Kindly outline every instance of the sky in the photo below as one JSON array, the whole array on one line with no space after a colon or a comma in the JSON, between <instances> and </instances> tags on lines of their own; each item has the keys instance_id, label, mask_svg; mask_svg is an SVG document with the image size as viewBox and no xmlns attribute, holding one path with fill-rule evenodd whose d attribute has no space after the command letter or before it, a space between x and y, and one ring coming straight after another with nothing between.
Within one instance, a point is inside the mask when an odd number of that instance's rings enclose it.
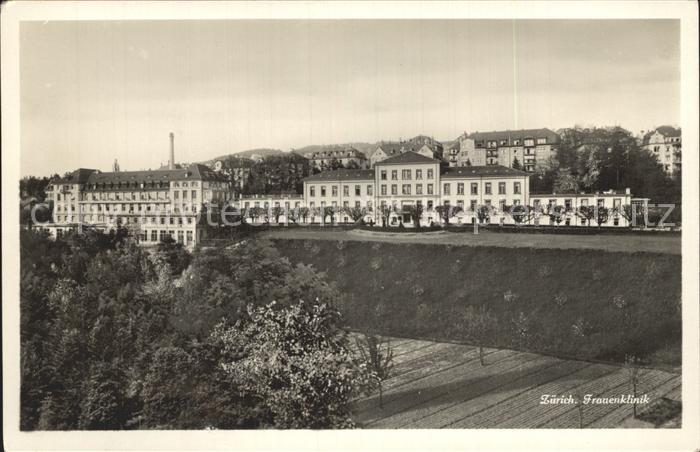
<instances>
[{"instance_id":1,"label":"sky","mask_svg":"<svg viewBox=\"0 0 700 452\"><path fill-rule=\"evenodd\" d=\"M22 22L20 29L20 107L21 175L43 176L83 167L109 170L116 157L122 170L156 168L168 160L169 132L174 132L177 162L204 161L223 154L261 147L287 150L305 145L393 140L424 134L446 142L465 132L547 127L554 130L575 125L619 125L634 132L680 121L680 28L678 20L300 20L94 21Z\"/></svg>"}]
</instances>

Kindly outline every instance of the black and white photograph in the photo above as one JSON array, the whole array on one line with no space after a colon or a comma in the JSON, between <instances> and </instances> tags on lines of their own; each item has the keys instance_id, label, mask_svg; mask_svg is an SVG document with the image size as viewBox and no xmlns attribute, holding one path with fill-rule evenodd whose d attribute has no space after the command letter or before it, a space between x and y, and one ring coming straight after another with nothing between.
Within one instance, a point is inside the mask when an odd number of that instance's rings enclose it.
<instances>
[{"instance_id":1,"label":"black and white photograph","mask_svg":"<svg viewBox=\"0 0 700 452\"><path fill-rule=\"evenodd\" d=\"M380 429L383 440L360 449L411 448L390 438L456 435L452 448L470 448L469 435L510 436L512 450L535 446L515 440L520 432L604 438L649 438L647 445L684 451L698 447L698 274L697 3L629 2L605 17L606 4L553 2L554 14L539 2L349 3L297 2L159 3L150 15L147 2L126 4L17 2L3 4L3 37L16 45L10 57L3 46L3 307L4 429L15 435L7 450L81 449L91 439L91 450L165 448L148 442L119 443L122 434L166 435L169 450L208 448L207 443L184 443L190 434L277 435L278 449L292 446L283 435L348 430L359 436ZM310 439L299 447L317 450L323 446ZM214 447L243 447L234 441ZM559 449L577 447L572 439Z\"/></svg>"}]
</instances>

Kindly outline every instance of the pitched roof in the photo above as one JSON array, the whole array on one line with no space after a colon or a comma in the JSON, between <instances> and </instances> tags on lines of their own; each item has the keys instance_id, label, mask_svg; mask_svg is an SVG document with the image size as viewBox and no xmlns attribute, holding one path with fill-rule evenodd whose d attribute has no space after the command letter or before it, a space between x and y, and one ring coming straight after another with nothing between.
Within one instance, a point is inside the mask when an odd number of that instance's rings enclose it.
<instances>
[{"instance_id":1,"label":"pitched roof","mask_svg":"<svg viewBox=\"0 0 700 452\"><path fill-rule=\"evenodd\" d=\"M94 171L86 181L89 184L103 184L134 183L138 184L163 181L164 182L186 180L205 180L210 181L221 180L225 180L224 176L217 173L207 166L200 164L193 164L184 169L164 170L148 170L136 171L104 172Z\"/></svg>"},{"instance_id":2,"label":"pitched roof","mask_svg":"<svg viewBox=\"0 0 700 452\"><path fill-rule=\"evenodd\" d=\"M329 146L323 147L309 155L307 158L320 160L338 158L345 158L349 157L354 158L365 159L366 157L364 154L355 148L350 146L343 146L333 145Z\"/></svg>"},{"instance_id":3,"label":"pitched roof","mask_svg":"<svg viewBox=\"0 0 700 452\"><path fill-rule=\"evenodd\" d=\"M424 156L413 151L409 151L388 158L380 162L377 162L376 165L395 164L401 164L424 163L438 163L438 160Z\"/></svg>"},{"instance_id":4,"label":"pitched roof","mask_svg":"<svg viewBox=\"0 0 700 452\"><path fill-rule=\"evenodd\" d=\"M661 126L656 128L656 131L665 136L665 137L674 136L680 136L681 134L681 129L670 126Z\"/></svg>"},{"instance_id":5,"label":"pitched roof","mask_svg":"<svg viewBox=\"0 0 700 452\"><path fill-rule=\"evenodd\" d=\"M324 171L306 178L303 181L328 181L351 180L374 180L374 170L348 169L338 169L340 170Z\"/></svg>"},{"instance_id":6,"label":"pitched roof","mask_svg":"<svg viewBox=\"0 0 700 452\"><path fill-rule=\"evenodd\" d=\"M444 178L462 178L488 176L529 176L530 174L524 171L519 170L499 165L488 165L485 166L448 167L441 177Z\"/></svg>"},{"instance_id":7,"label":"pitched roof","mask_svg":"<svg viewBox=\"0 0 700 452\"><path fill-rule=\"evenodd\" d=\"M80 168L76 170L63 177L59 178L51 183L77 184L82 184L86 182L91 174L98 171L94 169Z\"/></svg>"},{"instance_id":8,"label":"pitched roof","mask_svg":"<svg viewBox=\"0 0 700 452\"><path fill-rule=\"evenodd\" d=\"M559 135L547 128L541 128L539 129L532 129L510 130L486 132L476 132L468 135L468 137L476 141L485 140L483 141L493 140L497 141L506 140L508 141L508 145L512 145L513 140L518 140L522 141L526 138L547 138L547 143L559 143Z\"/></svg>"}]
</instances>

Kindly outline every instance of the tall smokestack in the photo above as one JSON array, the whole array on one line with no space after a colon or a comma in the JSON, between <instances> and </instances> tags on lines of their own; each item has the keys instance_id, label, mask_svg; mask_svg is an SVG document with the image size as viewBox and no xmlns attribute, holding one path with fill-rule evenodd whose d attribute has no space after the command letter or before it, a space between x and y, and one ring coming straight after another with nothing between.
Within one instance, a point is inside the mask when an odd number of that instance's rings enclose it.
<instances>
[{"instance_id":1,"label":"tall smokestack","mask_svg":"<svg viewBox=\"0 0 700 452\"><path fill-rule=\"evenodd\" d=\"M168 167L171 170L175 169L174 145L174 133L170 132L169 136L170 138L170 157Z\"/></svg>"}]
</instances>

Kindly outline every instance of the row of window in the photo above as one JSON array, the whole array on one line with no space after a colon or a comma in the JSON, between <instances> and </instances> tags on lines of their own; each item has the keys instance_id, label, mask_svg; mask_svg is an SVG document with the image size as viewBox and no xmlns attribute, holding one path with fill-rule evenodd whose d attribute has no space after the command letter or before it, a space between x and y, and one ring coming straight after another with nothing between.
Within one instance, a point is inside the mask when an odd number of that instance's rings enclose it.
<instances>
[{"instance_id":1,"label":"row of window","mask_svg":"<svg viewBox=\"0 0 700 452\"><path fill-rule=\"evenodd\" d=\"M402 184L401 188L402 190L401 195L412 195L412 184ZM431 182L430 184L426 184L426 195L434 195L434 186ZM423 195L423 184L416 184L415 195ZM398 185L393 183L390 187L391 191L391 195L398 195ZM380 193L383 197L387 195L387 185L383 183L380 187Z\"/></svg>"},{"instance_id":2,"label":"row of window","mask_svg":"<svg viewBox=\"0 0 700 452\"><path fill-rule=\"evenodd\" d=\"M103 212L119 212L126 213L160 211L166 212L168 209L162 209L156 204L123 204L88 204L84 205L82 211L85 212ZM196 213L197 211L197 205L181 204L174 207L173 211L177 212L181 211ZM78 212L75 206L67 206L57 205L56 211Z\"/></svg>"},{"instance_id":3,"label":"row of window","mask_svg":"<svg viewBox=\"0 0 700 452\"><path fill-rule=\"evenodd\" d=\"M370 185L366 185L366 196L373 196L373 185L369 184ZM354 185L354 196L361 196L361 185ZM350 196L350 186L344 184L343 189L343 196ZM334 185L331 188L331 196L335 197L338 196L338 186ZM309 196L312 197L316 196L316 187L313 185L309 187ZM320 196L323 197L327 196L327 191L326 186L320 186Z\"/></svg>"},{"instance_id":4,"label":"row of window","mask_svg":"<svg viewBox=\"0 0 700 452\"><path fill-rule=\"evenodd\" d=\"M461 182L456 184L456 195L465 195L465 184ZM513 182L513 194L522 194L521 182ZM470 195L479 195L478 187L479 183L470 183ZM506 182L498 182L498 194L502 195L507 193L506 188ZM488 195L492 194L492 182L484 182L484 194ZM444 183L443 188L443 195L451 195L451 183Z\"/></svg>"},{"instance_id":5,"label":"row of window","mask_svg":"<svg viewBox=\"0 0 700 452\"><path fill-rule=\"evenodd\" d=\"M365 207L369 210L373 209L373 205L372 201L367 201ZM361 208L362 206L360 201L354 201L354 208ZM351 207L349 201L343 201L342 207L347 208ZM309 204L309 209L314 209L316 206L315 202L311 201ZM326 207L326 203L327 202L323 201L319 204L321 208ZM331 206L334 207L338 207L337 201L332 201Z\"/></svg>"},{"instance_id":6,"label":"row of window","mask_svg":"<svg viewBox=\"0 0 700 452\"><path fill-rule=\"evenodd\" d=\"M251 202L245 201L243 205L243 209L247 209L251 207ZM284 208L288 210L292 207L289 201L285 201L284 204ZM252 207L258 208L261 207L260 202L257 201L253 203ZM296 201L294 204L294 208L298 208L302 205L300 201ZM281 202L274 202L273 207L282 207ZM262 207L266 209L269 208L269 202L265 201Z\"/></svg>"},{"instance_id":7,"label":"row of window","mask_svg":"<svg viewBox=\"0 0 700 452\"><path fill-rule=\"evenodd\" d=\"M127 224L129 223L136 224L140 223L145 224L159 224L163 225L167 224L181 226L185 224L190 225L194 223L194 217L144 217L142 222L140 217L136 217L130 218L126 217L117 218L117 224ZM87 214L82 216L84 222L103 222L109 218L102 214ZM72 222L74 218L78 220L78 215L56 215L56 222Z\"/></svg>"},{"instance_id":8,"label":"row of window","mask_svg":"<svg viewBox=\"0 0 700 452\"><path fill-rule=\"evenodd\" d=\"M147 231L142 231L140 234L140 240L143 242L160 242L164 241L167 237L174 238L172 232L163 230L158 231L156 230L151 230L149 235ZM193 231L177 231L177 242L181 244L185 244L190 245L193 241Z\"/></svg>"},{"instance_id":9,"label":"row of window","mask_svg":"<svg viewBox=\"0 0 700 452\"><path fill-rule=\"evenodd\" d=\"M401 180L411 180L415 174L415 180L423 180L423 169L417 169L413 170L409 169L402 169L401 172ZM430 180L434 178L434 169L426 169L426 179ZM387 170L380 170L380 180L387 180ZM391 180L398 180L398 170L391 170Z\"/></svg>"},{"instance_id":10,"label":"row of window","mask_svg":"<svg viewBox=\"0 0 700 452\"><path fill-rule=\"evenodd\" d=\"M573 199L564 199L564 208L567 210L573 210ZM622 205L622 198L613 198L613 208L619 210ZM589 199L580 199L580 207L589 207ZM550 208L558 204L556 199L548 199L548 207ZM541 200L536 198L533 202L533 207L537 209L537 208L541 207ZM605 199L597 199L595 204L599 207L604 207L605 203Z\"/></svg>"},{"instance_id":11,"label":"row of window","mask_svg":"<svg viewBox=\"0 0 700 452\"><path fill-rule=\"evenodd\" d=\"M508 146L508 140L490 140L486 142L486 148L495 148L499 146ZM523 146L535 146L535 139L528 138L523 140ZM547 140L546 137L536 138L536 144L540 145L543 144L547 144ZM521 139L514 139L512 146L519 146L521 143ZM475 144L476 147L484 147L484 141L477 141Z\"/></svg>"}]
</instances>

